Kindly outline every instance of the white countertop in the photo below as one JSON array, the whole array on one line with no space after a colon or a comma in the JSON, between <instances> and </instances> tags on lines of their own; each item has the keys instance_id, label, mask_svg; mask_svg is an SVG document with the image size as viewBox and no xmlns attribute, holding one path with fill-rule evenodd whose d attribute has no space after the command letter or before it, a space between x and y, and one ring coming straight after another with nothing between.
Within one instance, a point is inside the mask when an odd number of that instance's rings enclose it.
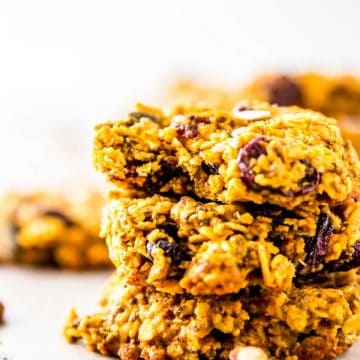
<instances>
[{"instance_id":1,"label":"white countertop","mask_svg":"<svg viewBox=\"0 0 360 360\"><path fill-rule=\"evenodd\" d=\"M61 334L65 318L71 306L76 306L83 315L96 309L96 303L99 291L104 284L110 273L109 271L82 273L63 272L52 270L39 270L6 266L0 268L0 299L5 305L5 325L0 327L0 360L81 360L106 359L96 354L91 353L82 345L68 345ZM346 360L356 360L360 358L360 342L341 359Z\"/></svg>"},{"instance_id":2,"label":"white countertop","mask_svg":"<svg viewBox=\"0 0 360 360\"><path fill-rule=\"evenodd\" d=\"M88 360L104 358L87 350L83 345L69 345L62 336L64 320L73 304L83 315L96 309L99 290L104 284L110 273L109 271L82 273L63 272L50 270L38 270L26 268L0 267L0 300L5 306L5 324L0 327L0 360L77 360L84 359Z\"/></svg>"}]
</instances>

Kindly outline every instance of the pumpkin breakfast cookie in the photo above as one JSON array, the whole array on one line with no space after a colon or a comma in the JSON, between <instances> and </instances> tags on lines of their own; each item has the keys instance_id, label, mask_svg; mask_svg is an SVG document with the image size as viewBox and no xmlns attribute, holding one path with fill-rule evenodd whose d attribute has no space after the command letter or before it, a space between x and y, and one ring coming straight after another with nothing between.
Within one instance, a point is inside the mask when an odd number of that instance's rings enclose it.
<instances>
[{"instance_id":1,"label":"pumpkin breakfast cookie","mask_svg":"<svg viewBox=\"0 0 360 360\"><path fill-rule=\"evenodd\" d=\"M355 340L360 331L360 288L356 286L348 286L336 289L316 289L310 288L294 289L288 292L276 292L257 288L233 295L218 297L172 295L158 292L150 286L146 287L129 285L119 275L114 275L106 290L98 313L80 319L74 309L70 314L65 330L65 336L72 342L83 339L88 347L103 354L117 356L124 360L146 359L150 360L173 359L227 359L232 348L242 346L254 346L262 348L271 359L325 360L330 359L346 350Z\"/></svg>"},{"instance_id":2,"label":"pumpkin breakfast cookie","mask_svg":"<svg viewBox=\"0 0 360 360\"><path fill-rule=\"evenodd\" d=\"M131 114L127 120L101 124L96 127L94 158L95 167L106 175L108 180L118 186L125 186L148 195L158 193L193 194L202 199L225 203L244 202L253 202L259 204L269 203L289 209L310 202L317 204L325 201L335 203L344 201L355 191L358 179L353 178L352 162L348 154L351 145L347 145L342 138L335 121L318 113L294 107L284 108L255 103L238 106L233 112L212 110L171 115L167 119L168 126L163 126L163 122L150 115L143 114L135 120Z\"/></svg>"},{"instance_id":3,"label":"pumpkin breakfast cookie","mask_svg":"<svg viewBox=\"0 0 360 360\"><path fill-rule=\"evenodd\" d=\"M167 197L156 195L142 199L118 198L114 192L104 209L102 235L106 238L111 258L115 265L124 272L129 283L138 285L151 284L161 291L173 293L187 292L194 295L235 293L250 285L260 284L266 287L282 290L290 289L296 279L308 279L320 276L326 273L351 269L360 265L360 233L358 225L360 221L360 204L351 198L340 205L296 208L292 211L269 205L204 203L185 196L177 200Z\"/></svg>"}]
</instances>

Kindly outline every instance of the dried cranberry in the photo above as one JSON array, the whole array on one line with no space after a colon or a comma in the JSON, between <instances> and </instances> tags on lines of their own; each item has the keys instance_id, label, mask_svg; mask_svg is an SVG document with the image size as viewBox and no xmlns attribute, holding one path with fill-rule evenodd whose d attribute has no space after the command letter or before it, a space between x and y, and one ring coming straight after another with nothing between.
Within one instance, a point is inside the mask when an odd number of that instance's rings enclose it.
<instances>
[{"instance_id":1,"label":"dried cranberry","mask_svg":"<svg viewBox=\"0 0 360 360\"><path fill-rule=\"evenodd\" d=\"M209 124L210 122L210 118L205 116L191 115L187 118L187 123L183 124L176 124L175 127L178 136L183 138L186 139L190 139L195 138L198 134L198 125L201 124Z\"/></svg>"},{"instance_id":2,"label":"dried cranberry","mask_svg":"<svg viewBox=\"0 0 360 360\"><path fill-rule=\"evenodd\" d=\"M352 262L356 264L355 267L360 266L360 241L357 241L357 242L354 247L354 251L352 259Z\"/></svg>"},{"instance_id":3,"label":"dried cranberry","mask_svg":"<svg viewBox=\"0 0 360 360\"><path fill-rule=\"evenodd\" d=\"M147 242L146 245L147 252L152 256L152 255L154 248L161 248L164 252L165 256L166 256L170 257L173 263L177 264L181 262L184 258L183 252L180 248L178 244L175 242L170 242L166 239L162 239L153 244Z\"/></svg>"},{"instance_id":4,"label":"dried cranberry","mask_svg":"<svg viewBox=\"0 0 360 360\"><path fill-rule=\"evenodd\" d=\"M325 276L330 273L342 271L347 271L356 268L360 266L360 240L353 246L353 252L350 254L347 252L342 255L338 260L331 261L325 264L322 268L317 271L298 275L297 279L300 284L308 283L309 281L313 281L322 282L322 277L325 273Z\"/></svg>"},{"instance_id":5,"label":"dried cranberry","mask_svg":"<svg viewBox=\"0 0 360 360\"><path fill-rule=\"evenodd\" d=\"M307 245L307 250L306 248L308 254L307 259L307 263L312 266L316 265L326 256L327 252L328 245L331 236L334 230L331 220L330 216L328 214L322 213L319 217L317 225L316 233L314 237L310 238Z\"/></svg>"},{"instance_id":6,"label":"dried cranberry","mask_svg":"<svg viewBox=\"0 0 360 360\"><path fill-rule=\"evenodd\" d=\"M286 76L279 76L271 81L268 85L269 101L270 103L277 104L281 106L302 105L303 101L302 93L299 87L293 80Z\"/></svg>"},{"instance_id":7,"label":"dried cranberry","mask_svg":"<svg viewBox=\"0 0 360 360\"><path fill-rule=\"evenodd\" d=\"M246 185L255 190L257 190L261 187L255 183L255 175L250 167L250 163L252 159L257 159L261 155L266 154L266 150L263 143L269 141L264 137L257 137L253 139L240 150L238 157L238 162L241 174L242 179Z\"/></svg>"},{"instance_id":8,"label":"dried cranberry","mask_svg":"<svg viewBox=\"0 0 360 360\"><path fill-rule=\"evenodd\" d=\"M180 169L177 165L177 161L176 158L170 157L169 158L163 159L159 162L159 170L147 176L146 180L141 189L151 194L159 192L160 188L181 173Z\"/></svg>"},{"instance_id":9,"label":"dried cranberry","mask_svg":"<svg viewBox=\"0 0 360 360\"><path fill-rule=\"evenodd\" d=\"M231 338L231 335L227 333L225 333L217 329L213 329L211 332L211 336L215 338L216 340L221 342L223 343L227 340Z\"/></svg>"},{"instance_id":10,"label":"dried cranberry","mask_svg":"<svg viewBox=\"0 0 360 360\"><path fill-rule=\"evenodd\" d=\"M321 176L319 172L313 167L312 167L310 162L307 160L303 160L302 162L307 165L306 175L305 176L302 180L300 185L302 189L297 193L303 195L304 195L316 189L320 182Z\"/></svg>"},{"instance_id":11,"label":"dried cranberry","mask_svg":"<svg viewBox=\"0 0 360 360\"><path fill-rule=\"evenodd\" d=\"M138 177L137 168L139 165L136 160L129 160L128 162L127 160L126 166L127 172L126 177Z\"/></svg>"},{"instance_id":12,"label":"dried cranberry","mask_svg":"<svg viewBox=\"0 0 360 360\"><path fill-rule=\"evenodd\" d=\"M264 137L257 137L253 139L240 150L238 157L238 161L242 179L246 185L254 190L259 190L260 186L255 183L255 175L252 170L250 166L251 159L257 159L260 155L267 154L266 150L263 144L269 141ZM293 197L297 195L304 195L312 191L319 185L321 178L320 173L311 165L310 161L306 160L300 161L306 165L306 173L303 179L300 181L299 186L302 188L298 191L287 191L287 192L279 190L282 194L289 197Z\"/></svg>"},{"instance_id":13,"label":"dried cranberry","mask_svg":"<svg viewBox=\"0 0 360 360\"><path fill-rule=\"evenodd\" d=\"M141 160L134 159L130 159L126 162L125 169L127 170L126 175L126 177L137 177L138 175L137 168L145 164L146 164L146 162Z\"/></svg>"},{"instance_id":14,"label":"dried cranberry","mask_svg":"<svg viewBox=\"0 0 360 360\"><path fill-rule=\"evenodd\" d=\"M210 118L205 116L191 115L190 114L189 118L191 122L207 124L210 124Z\"/></svg>"},{"instance_id":15,"label":"dried cranberry","mask_svg":"<svg viewBox=\"0 0 360 360\"><path fill-rule=\"evenodd\" d=\"M281 217L282 217L286 210L276 205L267 203L261 204L261 205L250 202L246 204L246 207L248 211L249 212L255 216L261 216L273 218L277 219Z\"/></svg>"},{"instance_id":16,"label":"dried cranberry","mask_svg":"<svg viewBox=\"0 0 360 360\"><path fill-rule=\"evenodd\" d=\"M157 175L159 176L167 181L177 174L173 174L175 173L177 169L177 160L174 158L168 158L165 160L161 160L160 163L160 173Z\"/></svg>"},{"instance_id":17,"label":"dried cranberry","mask_svg":"<svg viewBox=\"0 0 360 360\"><path fill-rule=\"evenodd\" d=\"M198 134L198 129L196 125L184 124L178 124L180 125L176 125L176 129L177 135L181 137L186 139L190 139L195 138Z\"/></svg>"},{"instance_id":18,"label":"dried cranberry","mask_svg":"<svg viewBox=\"0 0 360 360\"><path fill-rule=\"evenodd\" d=\"M164 250L165 254L165 255L170 257L174 263L179 263L181 262L183 258L181 249L180 249L178 244L174 242L170 243L169 241L165 240L160 240L157 244L157 246Z\"/></svg>"},{"instance_id":19,"label":"dried cranberry","mask_svg":"<svg viewBox=\"0 0 360 360\"><path fill-rule=\"evenodd\" d=\"M218 164L214 163L208 163L202 162L201 167L202 165L202 169L207 175L211 175L218 174L219 166Z\"/></svg>"}]
</instances>

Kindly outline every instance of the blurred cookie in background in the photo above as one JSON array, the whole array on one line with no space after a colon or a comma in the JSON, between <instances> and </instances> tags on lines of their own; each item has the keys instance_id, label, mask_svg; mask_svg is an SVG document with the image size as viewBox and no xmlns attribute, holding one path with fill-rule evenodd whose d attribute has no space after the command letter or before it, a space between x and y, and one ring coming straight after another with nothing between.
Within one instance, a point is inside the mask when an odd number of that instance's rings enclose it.
<instances>
[{"instance_id":1,"label":"blurred cookie in background","mask_svg":"<svg viewBox=\"0 0 360 360\"><path fill-rule=\"evenodd\" d=\"M79 270L106 267L110 265L105 241L99 237L101 210L103 199L102 195L95 190L87 191L83 190L64 193L43 191L28 193L9 193L2 198L0 204L0 262L12 262L33 265L44 265Z\"/></svg>"},{"instance_id":2,"label":"blurred cookie in background","mask_svg":"<svg viewBox=\"0 0 360 360\"><path fill-rule=\"evenodd\" d=\"M247 86L243 90L242 94L243 98L258 99L282 106L296 105L318 111L328 116L335 117L338 121L341 129L345 138L351 140L358 152L360 151L360 79L350 75L328 76L317 73L308 72L304 73L290 75L276 74L267 74L261 75L255 79Z\"/></svg>"}]
</instances>

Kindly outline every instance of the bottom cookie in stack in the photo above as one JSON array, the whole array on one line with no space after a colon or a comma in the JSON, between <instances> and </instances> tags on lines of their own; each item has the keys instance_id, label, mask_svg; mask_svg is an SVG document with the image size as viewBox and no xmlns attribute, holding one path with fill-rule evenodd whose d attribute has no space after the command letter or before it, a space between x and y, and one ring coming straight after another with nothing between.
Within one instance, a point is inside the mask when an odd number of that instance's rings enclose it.
<instances>
[{"instance_id":1,"label":"bottom cookie in stack","mask_svg":"<svg viewBox=\"0 0 360 360\"><path fill-rule=\"evenodd\" d=\"M249 288L235 295L213 296L172 295L158 292L151 286L141 286L129 285L119 274L113 275L102 296L100 310L95 314L80 319L75 310L70 313L65 329L65 336L71 343L82 339L89 348L102 354L116 356L123 360L143 359L148 360L177 359L191 360L202 359L228 359L232 349L247 346L255 346L263 349L270 359L303 360L320 360L331 359L348 349L360 333L360 287L354 283L338 288L320 288L310 287L294 288L287 292L278 292L257 287ZM352 279L351 275L343 279Z\"/></svg>"}]
</instances>

